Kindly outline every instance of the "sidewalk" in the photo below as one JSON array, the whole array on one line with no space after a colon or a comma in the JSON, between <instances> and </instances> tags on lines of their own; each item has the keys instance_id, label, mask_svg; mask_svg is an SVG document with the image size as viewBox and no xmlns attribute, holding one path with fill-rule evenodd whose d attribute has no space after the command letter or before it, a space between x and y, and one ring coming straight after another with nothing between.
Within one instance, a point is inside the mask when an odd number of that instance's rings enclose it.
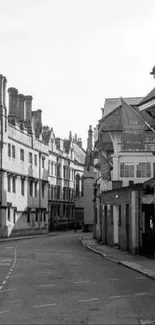
<instances>
[{"instance_id":1,"label":"sidewalk","mask_svg":"<svg viewBox=\"0 0 155 325\"><path fill-rule=\"evenodd\" d=\"M14 237L0 238L0 243L3 242L15 241L29 239L37 238L42 237L52 236L56 236L58 234L56 233L45 233L43 234L34 235L20 236Z\"/></svg>"},{"instance_id":2,"label":"sidewalk","mask_svg":"<svg viewBox=\"0 0 155 325\"><path fill-rule=\"evenodd\" d=\"M81 242L83 246L91 250L109 260L115 263L120 264L131 269L136 271L155 280L155 260L150 259L143 256L138 255L134 256L125 251L122 251L117 248L110 247L105 245L98 244L91 234L91 236L87 235L89 236L83 237L81 238Z\"/></svg>"}]
</instances>

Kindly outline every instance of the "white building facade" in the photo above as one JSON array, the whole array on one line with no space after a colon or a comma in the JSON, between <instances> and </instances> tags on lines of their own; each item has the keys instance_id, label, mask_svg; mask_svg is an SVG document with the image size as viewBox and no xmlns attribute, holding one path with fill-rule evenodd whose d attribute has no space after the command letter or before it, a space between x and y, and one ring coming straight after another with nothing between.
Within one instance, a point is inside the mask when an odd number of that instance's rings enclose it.
<instances>
[{"instance_id":1,"label":"white building facade","mask_svg":"<svg viewBox=\"0 0 155 325\"><path fill-rule=\"evenodd\" d=\"M7 82L6 77L0 75L0 171L0 237L31 234L48 232L50 224L56 219L58 220L63 218L74 219L75 175L77 167L75 167L73 141L70 139L66 140L55 137L53 130L48 127L42 127L42 110L32 111L32 96L27 96L18 93L16 88L8 88L9 98L9 104L6 108L6 86Z\"/></svg>"}]
</instances>

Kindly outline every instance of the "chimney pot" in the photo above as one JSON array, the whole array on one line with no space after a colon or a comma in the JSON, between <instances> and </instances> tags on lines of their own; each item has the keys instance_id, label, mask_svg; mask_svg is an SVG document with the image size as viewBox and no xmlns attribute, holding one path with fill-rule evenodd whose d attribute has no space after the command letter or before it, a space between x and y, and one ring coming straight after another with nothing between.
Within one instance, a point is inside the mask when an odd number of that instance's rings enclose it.
<instances>
[{"instance_id":1,"label":"chimney pot","mask_svg":"<svg viewBox=\"0 0 155 325\"><path fill-rule=\"evenodd\" d=\"M32 113L32 101L33 97L29 95L25 95L27 96L24 96L25 103L24 107L25 105L24 111L25 109L25 115L24 119L28 121L31 121Z\"/></svg>"},{"instance_id":2,"label":"chimney pot","mask_svg":"<svg viewBox=\"0 0 155 325\"><path fill-rule=\"evenodd\" d=\"M18 98L17 113L18 117L20 121L24 121L24 95L22 94L18 94Z\"/></svg>"},{"instance_id":3,"label":"chimney pot","mask_svg":"<svg viewBox=\"0 0 155 325\"><path fill-rule=\"evenodd\" d=\"M17 98L18 90L15 88L11 87L8 89L9 97L9 115L12 117L17 118Z\"/></svg>"}]
</instances>

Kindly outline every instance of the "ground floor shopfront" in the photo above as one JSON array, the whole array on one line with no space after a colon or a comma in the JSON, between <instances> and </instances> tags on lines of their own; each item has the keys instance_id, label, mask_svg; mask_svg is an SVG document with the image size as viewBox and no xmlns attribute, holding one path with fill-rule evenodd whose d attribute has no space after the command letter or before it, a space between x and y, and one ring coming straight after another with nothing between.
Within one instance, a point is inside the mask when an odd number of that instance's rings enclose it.
<instances>
[{"instance_id":1,"label":"ground floor shopfront","mask_svg":"<svg viewBox=\"0 0 155 325\"><path fill-rule=\"evenodd\" d=\"M95 207L94 211L96 211L95 216L95 237L100 240L105 244L112 246L115 245L122 250L126 250L134 254L140 253L145 254L154 255L155 249L155 204L149 203L148 198L148 194L150 198L150 194L148 192L148 187L146 188L145 184L136 185L117 189L105 192L98 196L95 203Z\"/></svg>"}]
</instances>

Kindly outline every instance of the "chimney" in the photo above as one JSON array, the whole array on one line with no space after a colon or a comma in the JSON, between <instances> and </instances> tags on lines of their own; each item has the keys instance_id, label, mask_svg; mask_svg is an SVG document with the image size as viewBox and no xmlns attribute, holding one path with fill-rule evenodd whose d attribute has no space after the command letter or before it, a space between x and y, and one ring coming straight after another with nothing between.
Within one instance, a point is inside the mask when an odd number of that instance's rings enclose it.
<instances>
[{"instance_id":1,"label":"chimney","mask_svg":"<svg viewBox=\"0 0 155 325\"><path fill-rule=\"evenodd\" d=\"M82 148L82 139L80 138L78 138L77 145Z\"/></svg>"},{"instance_id":2,"label":"chimney","mask_svg":"<svg viewBox=\"0 0 155 325\"><path fill-rule=\"evenodd\" d=\"M17 115L19 119L19 121L24 121L24 95L22 94L18 94L17 109Z\"/></svg>"},{"instance_id":3,"label":"chimney","mask_svg":"<svg viewBox=\"0 0 155 325\"><path fill-rule=\"evenodd\" d=\"M12 88L12 87L8 89L9 97L9 116L12 117L16 118L17 120L17 98L18 90L16 88Z\"/></svg>"},{"instance_id":4,"label":"chimney","mask_svg":"<svg viewBox=\"0 0 155 325\"><path fill-rule=\"evenodd\" d=\"M74 142L77 143L77 133L75 133Z\"/></svg>"},{"instance_id":5,"label":"chimney","mask_svg":"<svg viewBox=\"0 0 155 325\"><path fill-rule=\"evenodd\" d=\"M40 133L41 135L42 129L42 110L38 109L37 111L32 111L32 115L33 125L35 132L36 137L39 138Z\"/></svg>"},{"instance_id":6,"label":"chimney","mask_svg":"<svg viewBox=\"0 0 155 325\"><path fill-rule=\"evenodd\" d=\"M92 127L90 124L88 132L88 150L92 150L93 144L93 134Z\"/></svg>"},{"instance_id":7,"label":"chimney","mask_svg":"<svg viewBox=\"0 0 155 325\"><path fill-rule=\"evenodd\" d=\"M3 75L0 74L0 105L4 104L3 103Z\"/></svg>"},{"instance_id":8,"label":"chimney","mask_svg":"<svg viewBox=\"0 0 155 325\"><path fill-rule=\"evenodd\" d=\"M69 135L69 140L72 141L72 132L70 130Z\"/></svg>"},{"instance_id":9,"label":"chimney","mask_svg":"<svg viewBox=\"0 0 155 325\"><path fill-rule=\"evenodd\" d=\"M32 115L32 98L33 100L32 96L26 95L28 96L24 96L25 101L24 102L24 108L25 114L24 112L25 117L24 115L24 120L29 121L31 121Z\"/></svg>"},{"instance_id":10,"label":"chimney","mask_svg":"<svg viewBox=\"0 0 155 325\"><path fill-rule=\"evenodd\" d=\"M7 80L5 76L3 78L3 104L6 109L6 88Z\"/></svg>"}]
</instances>

